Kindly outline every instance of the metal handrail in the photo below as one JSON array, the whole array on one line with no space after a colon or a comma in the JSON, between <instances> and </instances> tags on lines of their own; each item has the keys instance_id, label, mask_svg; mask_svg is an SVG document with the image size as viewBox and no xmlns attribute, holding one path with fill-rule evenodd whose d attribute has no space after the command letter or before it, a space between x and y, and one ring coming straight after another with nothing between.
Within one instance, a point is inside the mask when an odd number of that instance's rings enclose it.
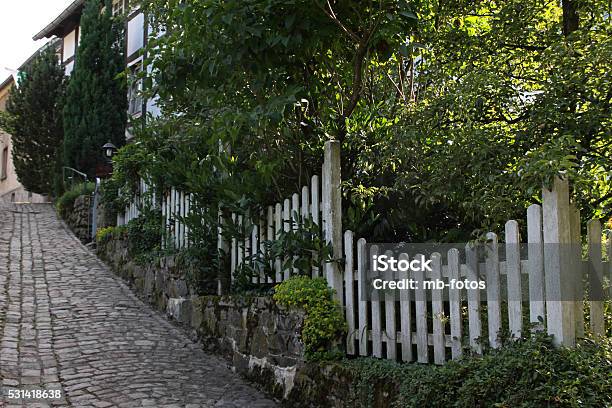
<instances>
[{"instance_id":1,"label":"metal handrail","mask_svg":"<svg viewBox=\"0 0 612 408\"><path fill-rule=\"evenodd\" d=\"M63 176L62 180L65 186L67 180L66 179L66 172L67 170L74 174L75 174L83 178L83 182L86 183L89 181L87 174L86 174L75 169L70 167L64 166L62 168L62 172ZM68 176L71 181L73 180L74 176Z\"/></svg>"}]
</instances>

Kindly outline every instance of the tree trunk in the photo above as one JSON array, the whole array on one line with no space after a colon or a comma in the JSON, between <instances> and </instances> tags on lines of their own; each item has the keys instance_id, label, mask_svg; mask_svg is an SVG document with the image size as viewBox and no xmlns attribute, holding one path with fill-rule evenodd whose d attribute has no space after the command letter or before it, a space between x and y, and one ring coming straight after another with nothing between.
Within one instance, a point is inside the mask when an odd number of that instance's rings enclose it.
<instances>
[{"instance_id":1,"label":"tree trunk","mask_svg":"<svg viewBox=\"0 0 612 408\"><path fill-rule=\"evenodd\" d=\"M579 18L577 12L577 0L562 0L563 18L563 33L565 37L578 29L579 25Z\"/></svg>"}]
</instances>

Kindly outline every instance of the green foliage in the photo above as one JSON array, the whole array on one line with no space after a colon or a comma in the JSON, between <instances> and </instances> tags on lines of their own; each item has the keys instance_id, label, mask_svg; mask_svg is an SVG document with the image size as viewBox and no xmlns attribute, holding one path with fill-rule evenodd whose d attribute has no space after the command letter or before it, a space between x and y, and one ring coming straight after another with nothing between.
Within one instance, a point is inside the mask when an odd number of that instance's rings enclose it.
<instances>
[{"instance_id":1,"label":"green foliage","mask_svg":"<svg viewBox=\"0 0 612 408\"><path fill-rule=\"evenodd\" d=\"M143 154L138 141L121 147L113 158L113 171L110 178L104 180L101 189L102 199L106 206L113 212L117 213L123 211L137 193L140 180L141 169L143 164L147 159Z\"/></svg>"},{"instance_id":2,"label":"green foliage","mask_svg":"<svg viewBox=\"0 0 612 408\"><path fill-rule=\"evenodd\" d=\"M255 290L263 286L259 284L252 284L252 278L261 276L274 277L276 273L276 261L281 259L281 271L289 270L293 274L310 276L314 267L320 268L321 264L338 261L332 259L333 251L330 243L326 243L322 236L320 227L310 219L303 219L295 213L293 218L287 222L288 230L282 229L275 239L266 240L262 242L262 247L258 248L256 252L245 259L243 264L239 265L233 284L233 289L240 292ZM250 236L253 230L253 225L241 228L237 224L228 226L225 231L228 239L235 237Z\"/></svg>"},{"instance_id":3,"label":"green foliage","mask_svg":"<svg viewBox=\"0 0 612 408\"><path fill-rule=\"evenodd\" d=\"M191 154L201 159L211 155L220 157L212 161L226 180L225 186L240 198L243 194L259 203L271 203L306 184L313 174L320 174L322 143L331 138L343 139L362 135L347 135L346 124L364 96L364 67L388 56L386 51L397 45L414 27L415 17L406 1L388 0L356 4L349 1L335 2L332 10L321 2L302 0L288 3L280 0L254 0L224 3L209 1L177 4L163 0L152 0L145 3L153 28L166 33L149 43L149 55L153 65L150 93L158 94L160 107L166 115L161 125L182 134L173 141L191 146ZM219 155L219 139L225 149ZM206 171L200 167L194 177ZM344 22L335 18L335 14L343 16ZM152 126L159 128L159 121Z\"/></svg>"},{"instance_id":4,"label":"green foliage","mask_svg":"<svg viewBox=\"0 0 612 408\"><path fill-rule=\"evenodd\" d=\"M99 228L96 233L96 243L99 245L105 243L110 240L122 234L123 226L107 226L109 227Z\"/></svg>"},{"instance_id":5,"label":"green foliage","mask_svg":"<svg viewBox=\"0 0 612 408\"><path fill-rule=\"evenodd\" d=\"M436 230L452 230L464 235L475 228L497 229L507 218L524 218L524 208L538 200L542 184L549 184L553 177L565 173L571 178L581 211L589 217L609 217L612 200L609 179L610 150L606 147L610 140L610 91L611 74L608 68L612 53L611 28L608 3L598 1L576 2L569 1L557 2L513 0L495 3L486 1L456 2L440 8L429 2L422 2L417 10L420 17L420 29L414 40L427 46L418 49L415 82L417 96L399 119L400 129L392 131L393 141L390 155L384 154L380 160L393 160L399 169L389 195L408 201L404 206L417 206L412 235L436 238ZM561 29L570 14L562 13L564 8L574 8L581 18L574 30L564 34Z\"/></svg>"},{"instance_id":6,"label":"green foliage","mask_svg":"<svg viewBox=\"0 0 612 408\"><path fill-rule=\"evenodd\" d=\"M537 407L603 407L612 405L612 343L609 338L600 342L584 341L573 348L555 348L550 339L542 334L531 338L508 342L500 349L492 349L483 356L467 357L461 360L449 362L442 367L400 364L386 360L366 359L351 360L346 363L355 376L363 405L371 407L373 390L387 387L387 392L397 395L393 406L400 407Z\"/></svg>"},{"instance_id":7,"label":"green foliage","mask_svg":"<svg viewBox=\"0 0 612 408\"><path fill-rule=\"evenodd\" d=\"M214 178L224 178L224 188L210 190L217 203L245 197L259 204L275 203L307 183L311 175L320 172L323 141L334 137L342 142L345 223L365 238L390 241L442 239L448 241L466 240L479 229L498 229L508 218L520 218L528 204L538 201L540 188L558 174L567 173L575 187L583 213L608 218L612 201L608 142L610 138L610 70L606 68L612 56L607 2L554 2L526 0L455 2L444 5L426 1L336 2L257 0L223 3L208 1L185 3L151 0L144 2L154 29L167 34L149 42L149 53L153 68L148 93L159 95L165 118L154 122L149 131L169 143L146 154L164 156L154 171L182 168L172 180L184 185L206 180L205 185L215 185ZM580 18L577 24L563 9L572 7Z\"/></svg>"},{"instance_id":8,"label":"green foliage","mask_svg":"<svg viewBox=\"0 0 612 408\"><path fill-rule=\"evenodd\" d=\"M301 335L307 355L317 355L321 352L329 351L337 346L337 341L346 332L346 325L340 305L333 299L334 291L328 287L325 278L312 278L305 276L294 276L275 287L274 300L283 306L300 308L304 310L306 315Z\"/></svg>"},{"instance_id":9,"label":"green foliage","mask_svg":"<svg viewBox=\"0 0 612 408\"><path fill-rule=\"evenodd\" d=\"M176 263L184 275L189 288L193 288L200 295L215 295L218 293L217 280L219 263L218 265L219 258L215 256L216 252L216 241L209 241L210 245L203 246L203 245L192 246L180 250L176 255Z\"/></svg>"},{"instance_id":10,"label":"green foliage","mask_svg":"<svg viewBox=\"0 0 612 408\"><path fill-rule=\"evenodd\" d=\"M80 24L81 36L76 56L77 63L68 84L64 109L64 160L67 165L93 176L97 165L104 164L101 147L109 141L119 147L125 143L125 133L127 118L127 90L125 76L120 75L125 69L123 22L112 20L110 0L105 1L105 11L101 12L101 2L97 0L88 0L85 5Z\"/></svg>"},{"instance_id":11,"label":"green foliage","mask_svg":"<svg viewBox=\"0 0 612 408\"><path fill-rule=\"evenodd\" d=\"M59 213L62 218L66 219L68 215L73 209L75 200L79 197L83 195L90 195L94 192L95 188L95 183L82 183L75 185L56 200L55 205Z\"/></svg>"},{"instance_id":12,"label":"green foliage","mask_svg":"<svg viewBox=\"0 0 612 408\"><path fill-rule=\"evenodd\" d=\"M64 71L59 63L53 45L41 52L26 68L17 85L12 88L6 108L7 113L0 122L0 127L11 134L13 147L12 160L19 181L28 191L53 197L57 193L56 182L61 179L61 149L63 138L62 107L65 89L65 76Z\"/></svg>"},{"instance_id":13,"label":"green foliage","mask_svg":"<svg viewBox=\"0 0 612 408\"><path fill-rule=\"evenodd\" d=\"M141 210L140 214L137 218L130 220L126 226L126 235L128 243L128 252L130 256L140 263L144 263L149 262L157 256L161 250L162 234L162 216L160 210L145 206Z\"/></svg>"}]
</instances>

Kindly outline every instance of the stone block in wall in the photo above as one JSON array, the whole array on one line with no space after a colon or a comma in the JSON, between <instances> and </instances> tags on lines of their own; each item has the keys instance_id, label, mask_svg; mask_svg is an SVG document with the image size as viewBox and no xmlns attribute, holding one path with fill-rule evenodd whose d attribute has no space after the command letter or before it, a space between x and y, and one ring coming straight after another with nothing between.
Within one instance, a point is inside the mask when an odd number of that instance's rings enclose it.
<instances>
[{"instance_id":1,"label":"stone block in wall","mask_svg":"<svg viewBox=\"0 0 612 408\"><path fill-rule=\"evenodd\" d=\"M169 297L187 297L189 294L189 292L186 281L184 279L174 278L170 278L167 282L167 287L166 291Z\"/></svg>"},{"instance_id":2,"label":"stone block in wall","mask_svg":"<svg viewBox=\"0 0 612 408\"><path fill-rule=\"evenodd\" d=\"M155 288L155 271L151 268L147 268L145 273L144 282L144 292L145 296L150 297L152 296Z\"/></svg>"},{"instance_id":3,"label":"stone block in wall","mask_svg":"<svg viewBox=\"0 0 612 408\"><path fill-rule=\"evenodd\" d=\"M192 300L192 313L191 318L190 327L196 330L201 328L204 317L202 310L202 303L201 299Z\"/></svg>"},{"instance_id":4,"label":"stone block in wall","mask_svg":"<svg viewBox=\"0 0 612 408\"><path fill-rule=\"evenodd\" d=\"M154 276L155 282L155 287L161 291L166 285L167 277L167 273L165 269L161 268L162 269L156 269L155 272L155 278Z\"/></svg>"},{"instance_id":5,"label":"stone block in wall","mask_svg":"<svg viewBox=\"0 0 612 408\"><path fill-rule=\"evenodd\" d=\"M171 317L175 320L180 323L189 324L191 321L191 315L192 307L191 300L184 298L169 298L167 303L166 310L167 315Z\"/></svg>"}]
</instances>

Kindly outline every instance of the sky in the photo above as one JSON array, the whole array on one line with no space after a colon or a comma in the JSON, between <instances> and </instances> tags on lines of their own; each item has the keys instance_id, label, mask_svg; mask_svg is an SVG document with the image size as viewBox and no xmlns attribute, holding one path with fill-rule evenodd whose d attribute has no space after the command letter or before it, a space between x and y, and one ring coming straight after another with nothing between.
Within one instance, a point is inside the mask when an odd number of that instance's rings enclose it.
<instances>
[{"instance_id":1,"label":"sky","mask_svg":"<svg viewBox=\"0 0 612 408\"><path fill-rule=\"evenodd\" d=\"M5 68L16 69L41 46L49 39L45 39L35 42L31 38L57 17L73 0L2 0L0 4L0 83L12 73Z\"/></svg>"}]
</instances>

